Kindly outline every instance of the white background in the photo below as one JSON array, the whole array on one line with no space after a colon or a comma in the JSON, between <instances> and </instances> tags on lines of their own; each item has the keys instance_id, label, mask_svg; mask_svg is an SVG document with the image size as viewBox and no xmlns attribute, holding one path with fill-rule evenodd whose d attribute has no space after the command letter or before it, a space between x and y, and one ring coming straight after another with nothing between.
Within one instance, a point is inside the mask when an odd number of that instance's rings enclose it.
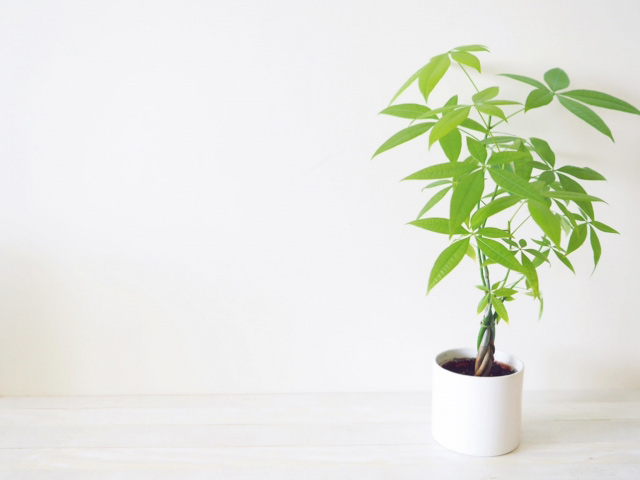
<instances>
[{"instance_id":1,"label":"white background","mask_svg":"<svg viewBox=\"0 0 640 480\"><path fill-rule=\"evenodd\" d=\"M389 391L430 389L430 360L444 348L473 345L477 329L478 274L469 260L425 297L428 272L447 240L407 225L427 199L419 185L397 180L442 158L436 147L428 159L426 137L371 160L372 153L389 136L407 124L401 120L377 115L406 78L433 56L461 44L483 43L493 51L481 56L487 75L480 86L511 85L504 91L523 99L529 88L493 76L507 71L541 78L546 69L559 66L567 71L574 87L602 90L640 106L638 5L634 0L618 1L264 1L231 1L182 1L0 2L0 394L15 395ZM547 311L539 323L536 304L526 298L511 308L511 325L498 328L497 347L521 357L527 366L525 388L640 388L638 236L640 117L604 111L616 144L555 105L512 123L526 135L547 138L562 161L595 167L610 180L591 189L610 203L598 205L599 218L621 230L622 236L601 235L604 251L600 267L591 278L590 252L576 253L577 277L558 264L540 273ZM444 100L451 91L434 92L434 100Z\"/></svg>"}]
</instances>

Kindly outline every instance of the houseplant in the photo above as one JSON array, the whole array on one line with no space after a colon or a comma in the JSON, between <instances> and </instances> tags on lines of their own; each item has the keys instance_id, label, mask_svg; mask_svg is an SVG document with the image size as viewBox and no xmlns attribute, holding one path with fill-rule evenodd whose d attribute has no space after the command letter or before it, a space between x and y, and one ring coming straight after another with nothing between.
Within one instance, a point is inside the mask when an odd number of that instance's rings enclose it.
<instances>
[{"instance_id":1,"label":"houseplant","mask_svg":"<svg viewBox=\"0 0 640 480\"><path fill-rule=\"evenodd\" d=\"M495 342L497 323L510 321L506 303L526 294L539 302L542 315L543 301L537 271L543 264L558 261L574 271L569 255L588 244L593 252L594 269L602 253L598 233L617 233L614 229L595 219L594 203L603 201L587 193L581 182L605 180L601 174L590 168L570 165L561 165L547 140L504 131L517 117L557 101L566 110L613 140L612 132L591 106L640 115L639 110L623 100L601 92L581 89L569 89L569 77L561 68L553 68L545 73L542 81L516 74L503 74L501 78L531 87L522 102L502 99L494 77L488 85L481 84L481 65L477 55L489 50L481 45L466 45L435 56L408 79L381 113L409 120L410 125L393 135L379 147L374 156L423 135L428 136L429 148L438 143L448 161L429 166L408 176L405 180L428 181L425 190L437 189L410 224L435 233L448 236L450 243L435 260L428 281L428 292L467 257L476 263L481 281L477 313L482 315L476 346L475 359L471 361L472 377L491 377L495 384L511 381L494 375L512 370L521 391L522 365L518 360L503 355L503 359L512 362L511 369L496 361ZM488 398L476 415L485 416L485 406L498 404L512 416L503 422L517 425L517 434L510 432L510 439L486 448L452 445L455 440L435 438L455 450L486 455L505 453L516 447L519 441L519 407L508 407L496 398ZM428 99L447 72L454 69L467 78L470 90L463 95L454 94L442 105L432 109ZM442 364L459 356L468 356L469 352L457 350L439 355L435 377L458 381L458 373L444 372ZM425 103L394 103L403 92L416 83ZM429 210L447 198L449 202L448 217L427 217ZM466 361L447 362L443 367L461 372ZM506 396L517 397L510 388L500 384ZM475 378L472 382L484 389L490 384ZM485 424L468 427L477 430L489 427Z\"/></svg>"}]
</instances>

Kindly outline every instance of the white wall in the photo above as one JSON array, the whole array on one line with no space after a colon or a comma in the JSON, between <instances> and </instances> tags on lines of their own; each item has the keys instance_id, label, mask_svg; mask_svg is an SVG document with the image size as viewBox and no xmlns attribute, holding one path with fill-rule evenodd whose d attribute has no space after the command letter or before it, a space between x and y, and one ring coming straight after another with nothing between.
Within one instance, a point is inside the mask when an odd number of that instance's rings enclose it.
<instances>
[{"instance_id":1,"label":"white wall","mask_svg":"<svg viewBox=\"0 0 640 480\"><path fill-rule=\"evenodd\" d=\"M0 395L428 390L431 358L443 348L473 344L476 332L477 275L470 262L425 297L428 271L446 241L407 225L426 199L417 186L397 180L427 164L425 140L419 140L371 161L371 153L404 122L376 116L402 82L430 57L459 44L484 43L493 50L482 58L488 73L512 72L539 77L550 67L563 66L578 88L602 89L640 106L638 5L636 1L316 1L312 2L247 0L236 2L176 1L0 2ZM561 266L542 273L547 313L539 323L535 305L526 301L512 310L512 324L498 329L498 347L520 356L527 365L526 388L640 388L639 266L638 163L640 117L604 112L616 138L615 145L569 115L551 126L526 117L529 132L548 139L569 163L578 160L603 172L610 181L593 189L610 202L599 209L601 219L617 227L622 236L603 236L604 253L599 270L591 278L589 256L583 255L576 278Z\"/></svg>"}]
</instances>

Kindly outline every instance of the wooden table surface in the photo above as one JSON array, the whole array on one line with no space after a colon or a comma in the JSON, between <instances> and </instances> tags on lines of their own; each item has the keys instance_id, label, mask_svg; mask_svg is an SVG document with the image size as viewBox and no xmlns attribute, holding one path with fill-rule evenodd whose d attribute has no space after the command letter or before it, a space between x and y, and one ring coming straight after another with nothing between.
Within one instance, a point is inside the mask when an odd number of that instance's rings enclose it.
<instances>
[{"instance_id":1,"label":"wooden table surface","mask_svg":"<svg viewBox=\"0 0 640 480\"><path fill-rule=\"evenodd\" d=\"M640 479L640 390L614 391L525 392L523 406L523 438L521 446L510 455L488 458L469 457L448 451L433 442L430 431L430 394L422 393L288 394L256 395L68 397L0 397L0 479L94 480L111 479L186 479L274 479L281 480L352 479L356 480L477 479L541 480L558 479Z\"/></svg>"}]
</instances>

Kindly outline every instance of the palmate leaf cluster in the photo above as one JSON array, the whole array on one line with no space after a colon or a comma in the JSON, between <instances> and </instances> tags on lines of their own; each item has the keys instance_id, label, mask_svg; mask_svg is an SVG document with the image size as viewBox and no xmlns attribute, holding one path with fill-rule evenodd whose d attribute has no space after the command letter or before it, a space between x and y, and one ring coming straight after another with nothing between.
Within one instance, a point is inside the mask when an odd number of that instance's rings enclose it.
<instances>
[{"instance_id":1,"label":"palmate leaf cluster","mask_svg":"<svg viewBox=\"0 0 640 480\"><path fill-rule=\"evenodd\" d=\"M410 120L410 125L392 136L378 148L374 156L411 140L428 134L429 147L438 143L449 161L429 166L408 176L404 180L429 181L424 190L434 192L411 224L429 231L448 236L451 243L438 255L427 282L429 291L457 266L467 256L477 262L480 269L482 297L477 310L492 309L498 319L509 320L504 303L519 293L524 293L542 301L537 268L556 259L574 272L569 255L588 244L592 250L595 269L601 256L599 232L617 233L614 229L596 220L594 204L603 200L587 193L582 182L605 180L601 174L589 168L561 164L548 142L539 138L526 138L503 131L513 117L547 105L556 99L566 110L613 140L612 132L591 106L640 115L633 105L607 94L591 90L568 90L570 82L566 73L558 67L547 71L541 81L520 75L504 74L506 78L534 87L521 102L501 98L498 85L480 89L472 77L481 73L481 65L476 53L488 51L483 45L466 45L436 56L408 79L381 113ZM463 103L459 95L452 96L443 106L429 107L429 96L452 66L470 79L470 101ZM424 99L424 104L412 103L393 104L403 92L416 83ZM436 204L449 200L449 218L427 217L428 213ZM519 238L518 231L526 223L536 224L538 236ZM498 268L500 281L491 282L489 270Z\"/></svg>"}]
</instances>

